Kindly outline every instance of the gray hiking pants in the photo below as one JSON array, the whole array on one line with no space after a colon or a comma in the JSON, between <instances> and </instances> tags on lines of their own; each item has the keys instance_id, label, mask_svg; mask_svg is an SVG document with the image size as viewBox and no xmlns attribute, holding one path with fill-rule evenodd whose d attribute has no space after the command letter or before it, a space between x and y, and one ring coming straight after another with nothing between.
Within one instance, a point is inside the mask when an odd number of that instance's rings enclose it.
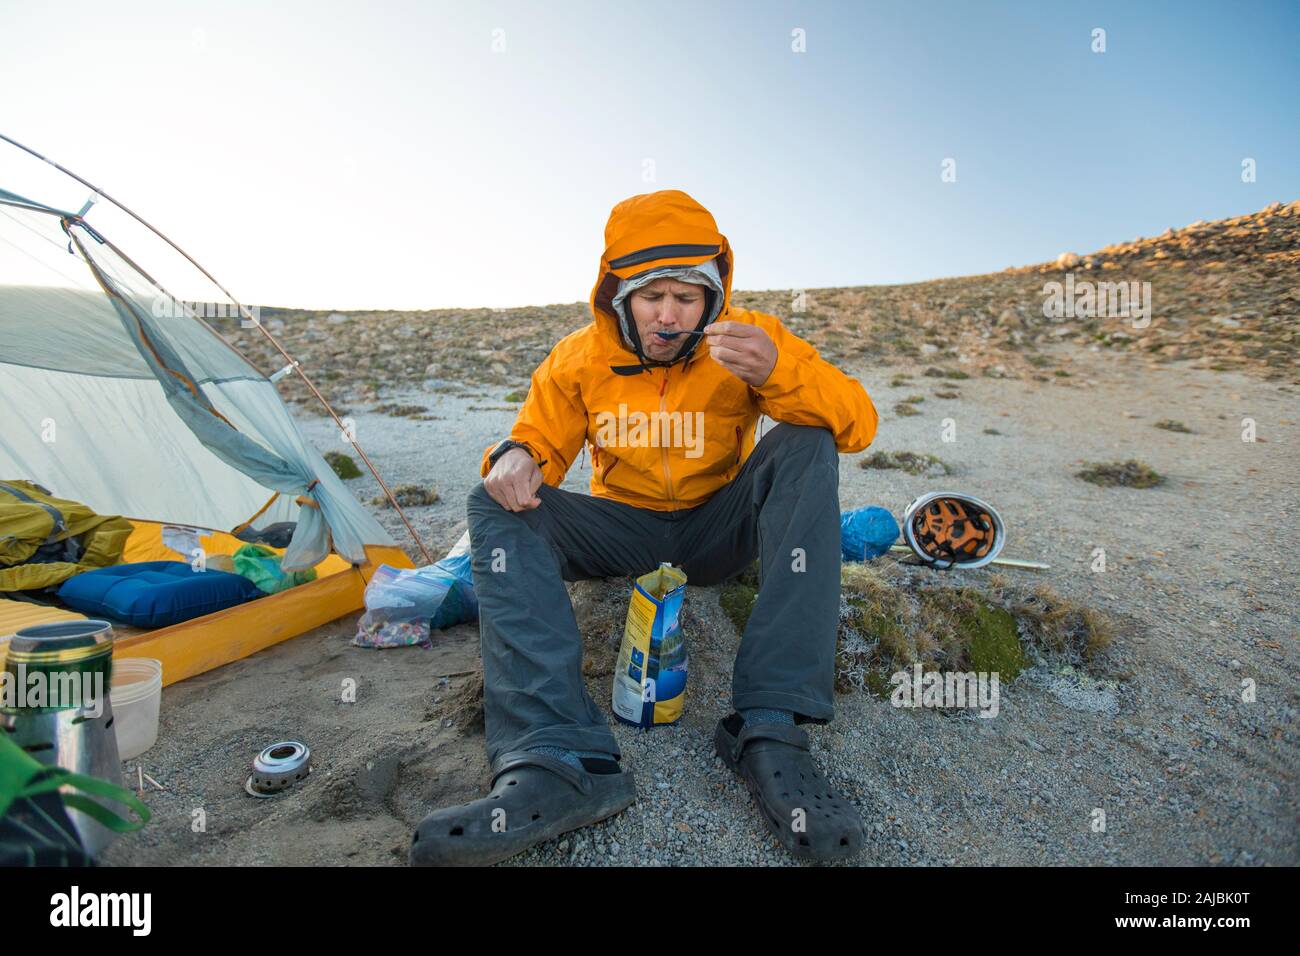
<instances>
[{"instance_id":1,"label":"gray hiking pants","mask_svg":"<svg viewBox=\"0 0 1300 956\"><path fill-rule=\"evenodd\" d=\"M831 720L841 567L838 454L831 433L824 428L778 423L761 438L733 480L701 506L665 513L543 485L538 488L540 507L513 513L493 500L480 482L467 497L473 579L479 604L487 752L494 766L503 752L545 745L622 756L602 710L586 691L582 676L582 641L564 581L644 574L667 560L681 567L692 585L713 585L732 577L759 557L761 589L735 660L732 689L734 709L775 708L795 712L798 722Z\"/></svg>"}]
</instances>

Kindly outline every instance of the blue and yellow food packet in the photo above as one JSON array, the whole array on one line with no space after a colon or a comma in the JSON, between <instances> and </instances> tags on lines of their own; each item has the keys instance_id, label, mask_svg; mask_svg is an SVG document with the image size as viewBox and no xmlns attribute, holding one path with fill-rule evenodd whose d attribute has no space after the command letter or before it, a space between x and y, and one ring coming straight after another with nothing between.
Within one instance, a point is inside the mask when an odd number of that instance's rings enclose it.
<instances>
[{"instance_id":1,"label":"blue and yellow food packet","mask_svg":"<svg viewBox=\"0 0 1300 956\"><path fill-rule=\"evenodd\" d=\"M675 723L683 712L688 663L685 641L680 628L679 619L687 578L681 570L665 562L659 568L636 579L614 675L612 691L612 708L618 720L644 727Z\"/></svg>"}]
</instances>

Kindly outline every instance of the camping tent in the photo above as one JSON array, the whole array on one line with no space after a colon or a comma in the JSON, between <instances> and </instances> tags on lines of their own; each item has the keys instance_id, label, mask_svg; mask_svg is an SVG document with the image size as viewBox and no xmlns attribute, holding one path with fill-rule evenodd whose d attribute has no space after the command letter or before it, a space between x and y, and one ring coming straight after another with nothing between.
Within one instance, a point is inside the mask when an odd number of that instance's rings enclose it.
<instances>
[{"instance_id":1,"label":"camping tent","mask_svg":"<svg viewBox=\"0 0 1300 956\"><path fill-rule=\"evenodd\" d=\"M365 582L378 562L409 568L410 562L381 525L365 510L300 431L270 380L198 314L212 315L212 299L201 305L174 296L108 238L86 209L74 213L0 188L0 449L0 480L29 480L102 513L123 515L135 525L122 560L191 560L175 542L197 542L206 553L231 553L244 543L230 534L253 523L297 522L282 559L285 569L317 568L317 581L212 615L119 640L119 654L163 658L165 681L171 683L311 629L360 607ZM254 318L248 310L227 302L233 316Z\"/></svg>"}]
</instances>

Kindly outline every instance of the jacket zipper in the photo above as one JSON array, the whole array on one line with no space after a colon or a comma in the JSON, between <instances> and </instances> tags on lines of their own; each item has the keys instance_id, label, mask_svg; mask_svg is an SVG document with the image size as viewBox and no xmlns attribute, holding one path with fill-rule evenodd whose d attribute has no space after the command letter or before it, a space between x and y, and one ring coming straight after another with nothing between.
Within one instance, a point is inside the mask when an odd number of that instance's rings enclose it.
<instances>
[{"instance_id":1,"label":"jacket zipper","mask_svg":"<svg viewBox=\"0 0 1300 956\"><path fill-rule=\"evenodd\" d=\"M676 510L676 500L673 494L671 474L668 461L668 453L662 442L662 424L666 411L666 399L665 395L668 378L669 369L665 368L660 390L660 443L662 467L664 472L668 497L674 511Z\"/></svg>"},{"instance_id":2,"label":"jacket zipper","mask_svg":"<svg viewBox=\"0 0 1300 956\"><path fill-rule=\"evenodd\" d=\"M742 453L743 453L743 446L742 429L740 426L736 426L737 458L736 465L739 466Z\"/></svg>"}]
</instances>

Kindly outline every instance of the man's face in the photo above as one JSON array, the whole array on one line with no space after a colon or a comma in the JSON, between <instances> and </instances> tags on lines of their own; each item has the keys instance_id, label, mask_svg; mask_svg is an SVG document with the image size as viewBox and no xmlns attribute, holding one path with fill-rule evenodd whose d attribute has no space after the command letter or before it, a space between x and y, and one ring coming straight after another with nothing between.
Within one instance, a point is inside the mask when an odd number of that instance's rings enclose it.
<instances>
[{"instance_id":1,"label":"man's face","mask_svg":"<svg viewBox=\"0 0 1300 956\"><path fill-rule=\"evenodd\" d=\"M665 338L655 333L662 330L666 332L694 330L703 316L706 301L703 286L663 276L630 294L632 316L637 328L644 352L650 358L660 360L672 359L690 340L690 335Z\"/></svg>"}]
</instances>

